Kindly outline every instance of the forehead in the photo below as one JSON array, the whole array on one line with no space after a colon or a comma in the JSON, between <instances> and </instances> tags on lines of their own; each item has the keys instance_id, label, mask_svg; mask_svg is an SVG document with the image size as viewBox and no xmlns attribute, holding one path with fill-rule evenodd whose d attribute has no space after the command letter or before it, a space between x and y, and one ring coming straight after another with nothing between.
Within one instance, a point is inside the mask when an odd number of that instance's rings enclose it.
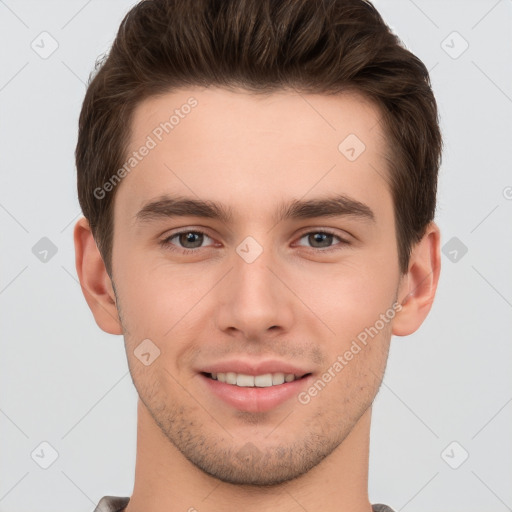
<instances>
[{"instance_id":1,"label":"forehead","mask_svg":"<svg viewBox=\"0 0 512 512\"><path fill-rule=\"evenodd\" d=\"M138 160L123 181L120 193L136 209L147 199L170 192L197 196L231 203L247 209L247 198L262 206L273 199L302 197L307 194L329 192L336 188L367 201L375 194L388 193L385 152L386 146L378 107L359 94L347 93L332 95L306 94L285 90L264 94L256 94L245 91L195 87L175 91L148 98L138 105L132 117L128 157L136 152ZM140 157L143 147L151 148Z\"/></svg>"},{"instance_id":2,"label":"forehead","mask_svg":"<svg viewBox=\"0 0 512 512\"><path fill-rule=\"evenodd\" d=\"M192 130L199 144L204 137L223 141L253 135L257 132L261 135L283 134L283 128L288 128L290 135L298 142L318 142L319 138L335 143L348 131L366 142L375 145L383 135L380 123L380 110L374 102L360 94L353 91L335 94L309 94L291 90L280 90L269 93L254 93L241 89L230 90L216 87L201 88L195 87L185 90L181 89L147 98L137 105L131 120L131 145L135 144L151 133L159 141L172 133L176 143L181 142L180 132L186 135ZM169 140L162 142L173 143Z\"/></svg>"}]
</instances>

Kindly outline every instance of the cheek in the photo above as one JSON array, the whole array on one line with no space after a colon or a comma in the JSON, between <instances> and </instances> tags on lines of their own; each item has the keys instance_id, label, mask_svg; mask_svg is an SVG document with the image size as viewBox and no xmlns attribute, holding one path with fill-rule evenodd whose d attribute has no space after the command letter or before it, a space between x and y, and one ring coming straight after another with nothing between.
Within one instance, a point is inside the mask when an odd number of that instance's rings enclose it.
<instances>
[{"instance_id":1,"label":"cheek","mask_svg":"<svg viewBox=\"0 0 512 512\"><path fill-rule=\"evenodd\" d=\"M156 361L174 373L188 361L197 350L194 340L199 339L202 330L210 328L204 315L201 301L214 286L219 277L203 272L193 271L186 268L171 268L167 265L161 265L148 270L141 265L127 259L123 262L125 273L119 265L118 274L120 285L118 291L122 316L126 349L129 357L133 360L133 365L137 365L136 356L137 348L142 341L148 339L154 343L160 352Z\"/></svg>"},{"instance_id":2,"label":"cheek","mask_svg":"<svg viewBox=\"0 0 512 512\"><path fill-rule=\"evenodd\" d=\"M184 267L171 269L167 264L149 267L141 261L133 261L126 259L120 267L118 272L120 285L119 292L123 299L123 312L135 329L140 333L151 332L155 335L161 336L171 329L175 323L185 316L192 306L197 303L208 288L208 281L204 273L193 272Z\"/></svg>"},{"instance_id":3,"label":"cheek","mask_svg":"<svg viewBox=\"0 0 512 512\"><path fill-rule=\"evenodd\" d=\"M379 318L391 308L395 299L398 276L398 265L381 265L379 258L372 258L367 265L362 257L360 260L346 263L341 265L327 265L319 271L319 267L309 269L302 272L299 279L295 278L293 288L319 320L329 328L325 330L326 335L331 334L338 348L348 343L366 328L373 326Z\"/></svg>"}]
</instances>

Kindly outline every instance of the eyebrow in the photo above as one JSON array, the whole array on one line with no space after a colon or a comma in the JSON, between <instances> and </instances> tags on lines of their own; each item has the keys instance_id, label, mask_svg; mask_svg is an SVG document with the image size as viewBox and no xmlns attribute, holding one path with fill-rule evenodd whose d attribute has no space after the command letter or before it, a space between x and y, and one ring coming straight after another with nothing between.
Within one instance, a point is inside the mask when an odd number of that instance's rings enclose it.
<instances>
[{"instance_id":1,"label":"eyebrow","mask_svg":"<svg viewBox=\"0 0 512 512\"><path fill-rule=\"evenodd\" d=\"M165 195L146 203L135 216L136 222L143 223L168 218L189 216L213 219L228 224L232 221L233 217L232 209L220 203L210 200L195 199L190 197ZM366 221L375 222L375 213L365 204L342 194L308 200L295 200L279 206L273 219L276 223L291 219L306 219L322 217L341 217L345 216L354 217Z\"/></svg>"}]
</instances>

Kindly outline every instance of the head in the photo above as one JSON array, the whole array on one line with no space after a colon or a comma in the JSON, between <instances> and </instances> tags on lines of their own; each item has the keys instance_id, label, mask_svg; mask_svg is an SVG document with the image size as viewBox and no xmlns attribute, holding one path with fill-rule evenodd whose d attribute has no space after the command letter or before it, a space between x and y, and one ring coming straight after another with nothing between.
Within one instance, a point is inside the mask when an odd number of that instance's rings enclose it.
<instances>
[{"instance_id":1,"label":"head","mask_svg":"<svg viewBox=\"0 0 512 512\"><path fill-rule=\"evenodd\" d=\"M401 45L369 2L358 0L229 0L147 0L135 6L125 17L110 52L90 81L81 113L76 154L79 200L85 217L76 226L77 269L86 298L102 330L124 336L132 379L150 417L182 455L208 474L232 483L273 484L294 478L310 470L340 446L370 408L384 374L391 334L407 335L418 329L432 305L439 273L439 231L433 222L441 144L436 105L425 65ZM246 369L247 373L285 368L304 377L294 383L297 398L269 407L256 398L233 406L212 390L211 374L227 372L226 364ZM274 430L280 419L294 411L285 429ZM136 354L150 351L152 364L143 364ZM199 401L211 392L211 402Z\"/></svg>"}]
</instances>

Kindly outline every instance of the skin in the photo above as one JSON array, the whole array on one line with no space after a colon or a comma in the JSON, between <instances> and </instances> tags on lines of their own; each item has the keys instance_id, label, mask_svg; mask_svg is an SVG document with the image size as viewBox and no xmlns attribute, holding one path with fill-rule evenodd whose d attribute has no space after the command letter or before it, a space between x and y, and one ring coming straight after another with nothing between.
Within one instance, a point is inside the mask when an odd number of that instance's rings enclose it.
<instances>
[{"instance_id":1,"label":"skin","mask_svg":"<svg viewBox=\"0 0 512 512\"><path fill-rule=\"evenodd\" d=\"M101 330L124 335L128 363L139 398L135 487L126 512L231 511L238 506L245 511L371 511L367 490L371 406L384 374L391 335L405 336L417 330L433 305L440 267L440 229L431 222L422 240L414 246L406 274L399 271L392 198L386 179L385 140L376 107L356 94L329 96L282 91L263 96L214 88L190 88L147 99L136 108L129 148L138 149L157 125L193 96L199 103L118 185L114 202L113 275L109 278L86 219L79 220L75 227L76 266L83 292ZM403 305L393 318L307 405L293 398L266 412L237 410L209 392L196 369L234 356L247 361L271 358L294 363L319 377L349 348L354 339L397 302ZM352 216L274 221L273 216L279 205L297 199L322 198L337 191L367 205L374 213L374 222ZM217 201L233 209L230 223L199 217L173 217L138 224L135 217L143 205L167 193ZM178 237L172 239L176 252L158 243L181 230L203 231L202 246L192 254L181 254L179 249L199 246ZM356 134L367 149L352 163L337 148L348 134ZM248 235L256 239L264 251L250 264L235 251ZM147 367L133 353L143 339L150 339L161 352ZM320 246L309 234L330 229L336 235Z\"/></svg>"}]
</instances>

